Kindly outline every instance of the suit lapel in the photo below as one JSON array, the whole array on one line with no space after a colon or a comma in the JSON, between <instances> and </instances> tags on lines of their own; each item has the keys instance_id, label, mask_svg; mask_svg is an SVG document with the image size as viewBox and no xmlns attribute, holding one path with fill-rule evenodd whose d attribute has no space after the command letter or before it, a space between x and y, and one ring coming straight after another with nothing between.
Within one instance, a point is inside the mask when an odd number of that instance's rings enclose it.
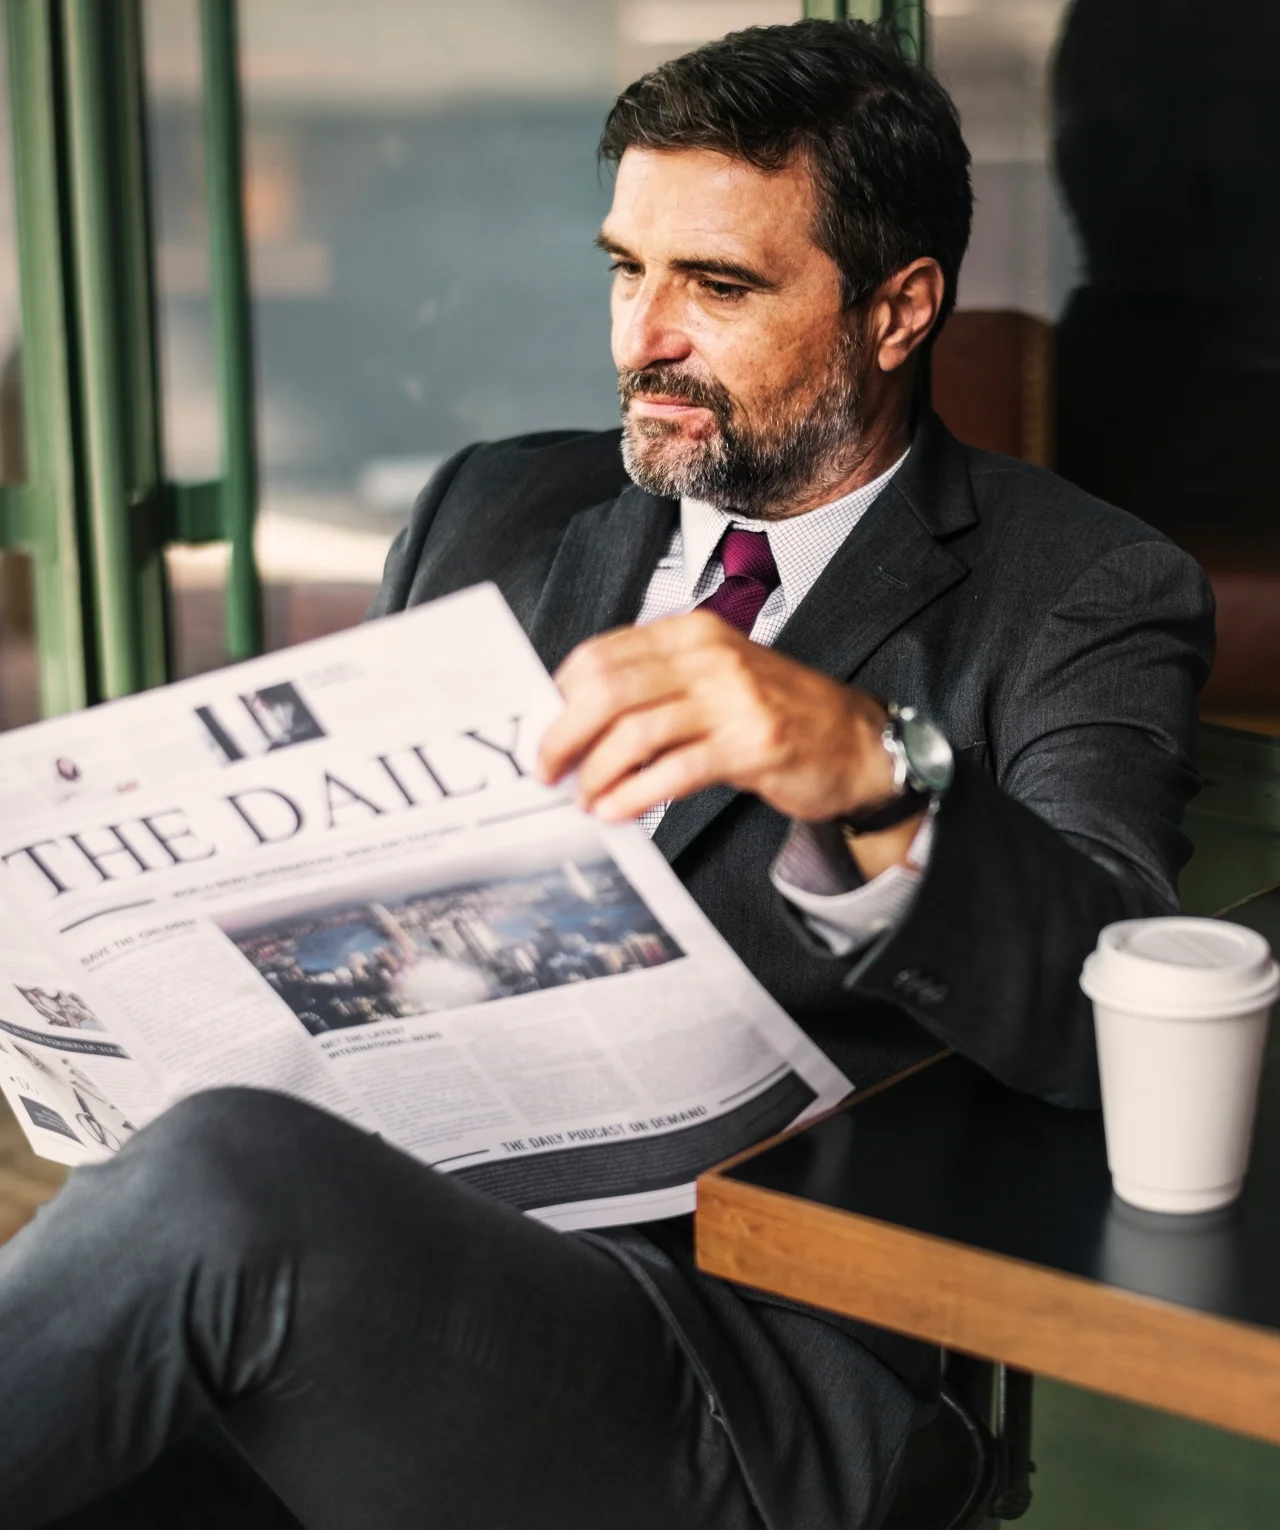
<instances>
[{"instance_id":1,"label":"suit lapel","mask_svg":"<svg viewBox=\"0 0 1280 1530\"><path fill-rule=\"evenodd\" d=\"M530 638L547 668L553 672L577 644L594 635L636 619L651 575L669 541L677 520L678 505L630 485L615 500L581 511L567 526L530 624Z\"/></svg>"},{"instance_id":2,"label":"suit lapel","mask_svg":"<svg viewBox=\"0 0 1280 1530\"><path fill-rule=\"evenodd\" d=\"M936 597L964 577L968 567L933 537L892 484L847 538L775 640L775 650L841 680L848 680L886 639Z\"/></svg>"},{"instance_id":3,"label":"suit lapel","mask_svg":"<svg viewBox=\"0 0 1280 1530\"><path fill-rule=\"evenodd\" d=\"M961 529L975 519L963 454L941 426L929 416L917 434L907 463L846 539L780 633L773 648L840 681L849 681L888 637L967 573L967 565L936 539L940 532ZM671 861L726 808L738 793L732 787L717 786L670 805L653 838ZM909 703L910 695L892 698Z\"/></svg>"}]
</instances>

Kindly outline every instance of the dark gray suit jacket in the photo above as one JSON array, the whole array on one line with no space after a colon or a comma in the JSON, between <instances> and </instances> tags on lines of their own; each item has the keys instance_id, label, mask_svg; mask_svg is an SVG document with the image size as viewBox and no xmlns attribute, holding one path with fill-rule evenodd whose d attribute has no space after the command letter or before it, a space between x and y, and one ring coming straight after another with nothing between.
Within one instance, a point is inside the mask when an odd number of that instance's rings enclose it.
<instances>
[{"instance_id":1,"label":"dark gray suit jacket","mask_svg":"<svg viewBox=\"0 0 1280 1530\"><path fill-rule=\"evenodd\" d=\"M721 786L671 806L654 837L687 888L762 983L860 1087L946 1042L1014 1087L1072 1107L1097 1103L1092 1020L1076 978L1104 923L1176 908L1176 878L1189 850L1178 822L1198 783L1190 756L1197 690L1211 665L1212 595L1198 566L1156 531L1038 468L959 445L931 413L923 413L906 463L850 535L778 637L776 650L883 697L915 705L943 728L957 752L956 780L938 815L931 861L910 914L874 948L853 960L834 957L809 937L769 882L788 822L757 799ZM633 620L679 509L628 483L614 433L544 435L468 448L448 461L419 497L410 524L394 544L371 616L389 613L487 579L497 583L550 669L586 637ZM686 1236L661 1228L602 1239L649 1282L725 1410L742 1450L754 1459L762 1508L786 1523L788 1484L759 1460L777 1455L781 1400L761 1401L760 1353L741 1297L691 1274ZM797 1442L787 1472L813 1496L834 1469ZM860 1335L904 1377L919 1382L910 1353L865 1331ZM819 1386L808 1389L843 1407L835 1336Z\"/></svg>"}]
</instances>

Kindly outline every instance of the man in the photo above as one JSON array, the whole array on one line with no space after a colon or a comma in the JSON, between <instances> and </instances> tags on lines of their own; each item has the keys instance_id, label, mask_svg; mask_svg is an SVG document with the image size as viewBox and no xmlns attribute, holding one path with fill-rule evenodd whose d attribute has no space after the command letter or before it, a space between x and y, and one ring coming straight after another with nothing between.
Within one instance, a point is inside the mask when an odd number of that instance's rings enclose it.
<instances>
[{"instance_id":1,"label":"man","mask_svg":"<svg viewBox=\"0 0 1280 1530\"><path fill-rule=\"evenodd\" d=\"M1211 642L1210 599L1194 565L1157 534L1037 470L960 447L917 400L922 357L951 305L970 220L967 155L943 90L864 27L804 24L739 34L661 68L618 99L601 144L618 177L600 242L614 264L613 341L623 407L623 434L541 436L462 451L429 484L391 555L374 615L493 578L558 676L568 704L540 749L547 780L575 772L582 803L606 819L640 817L697 899L762 981L862 1086L946 1042L1015 1086L1073 1106L1096 1100L1091 1029L1075 978L1101 924L1174 907L1181 811L1196 782L1186 751ZM0 1253L0 1518L12 1530L47 1522L125 1483L66 1524L157 1523L156 1503L258 1492L233 1464L240 1450L306 1527L753 1527L871 1527L887 1509L901 1448L934 1384L928 1354L914 1346L698 1275L687 1220L577 1237L552 1233L318 1113L268 1094L223 1090L179 1105L103 1168L81 1173L33 1230ZM204 1523L276 1523L261 1491Z\"/></svg>"}]
</instances>

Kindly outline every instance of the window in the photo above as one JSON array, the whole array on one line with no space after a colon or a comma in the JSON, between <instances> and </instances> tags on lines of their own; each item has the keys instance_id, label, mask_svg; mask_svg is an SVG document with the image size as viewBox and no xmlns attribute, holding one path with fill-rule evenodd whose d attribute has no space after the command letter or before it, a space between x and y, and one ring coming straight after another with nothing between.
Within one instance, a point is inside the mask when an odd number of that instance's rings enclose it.
<instances>
[{"instance_id":1,"label":"window","mask_svg":"<svg viewBox=\"0 0 1280 1530\"><path fill-rule=\"evenodd\" d=\"M741 25L798 18L800 0L491 0L480 12L447 0L240 0L242 60L247 127L247 202L259 376L258 423L263 495L258 551L267 588L267 638L275 646L358 620L376 584L388 544L429 475L451 452L474 440L564 427L609 428L618 418L608 339L606 263L591 244L611 194L594 156L604 115L618 87L664 58ZM217 419L210 359L194 5L154 0L146 11L170 474L197 478L216 470ZM216 548L174 552L181 667L187 672L220 661Z\"/></svg>"}]
</instances>

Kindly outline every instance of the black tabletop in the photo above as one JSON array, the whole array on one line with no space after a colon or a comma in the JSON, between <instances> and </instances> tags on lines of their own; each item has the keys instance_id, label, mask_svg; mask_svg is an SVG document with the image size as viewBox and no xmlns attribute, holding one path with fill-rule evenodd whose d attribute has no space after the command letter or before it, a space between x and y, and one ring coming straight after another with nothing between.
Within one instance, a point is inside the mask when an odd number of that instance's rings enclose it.
<instances>
[{"instance_id":1,"label":"black tabletop","mask_svg":"<svg viewBox=\"0 0 1280 1530\"><path fill-rule=\"evenodd\" d=\"M1249 1324L1280 1330L1280 1024L1272 1025L1250 1170L1243 1199L1223 1211L1193 1216L1160 1215L1128 1207L1111 1193L1100 1115L1057 1108L1008 1090L959 1056L948 1057L727 1172L728 1178ZM1280 888L1230 911L1226 917L1260 930L1280 952Z\"/></svg>"}]
</instances>

